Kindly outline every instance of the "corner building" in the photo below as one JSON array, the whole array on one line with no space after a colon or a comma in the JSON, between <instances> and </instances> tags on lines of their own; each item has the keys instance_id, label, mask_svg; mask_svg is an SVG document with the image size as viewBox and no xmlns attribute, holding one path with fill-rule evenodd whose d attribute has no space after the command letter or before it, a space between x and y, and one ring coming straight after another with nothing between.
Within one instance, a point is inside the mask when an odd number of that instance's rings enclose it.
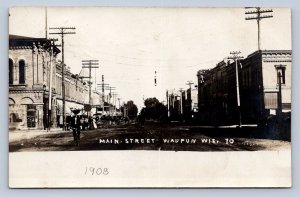
<instances>
[{"instance_id":1,"label":"corner building","mask_svg":"<svg viewBox=\"0 0 300 197\"><path fill-rule=\"evenodd\" d=\"M249 55L244 59L238 60L238 71L239 81L240 101L241 119L243 124L259 124L264 122L269 116L281 113L291 113L291 78L292 54L292 50L260 50ZM236 77L236 71L235 62L228 62L222 61L213 68L205 70L199 70L197 74L198 78L198 105L199 111L198 116L200 123L205 124L223 125L230 124L238 124L238 118L237 96Z\"/></svg>"},{"instance_id":2,"label":"corner building","mask_svg":"<svg viewBox=\"0 0 300 197\"><path fill-rule=\"evenodd\" d=\"M35 38L11 35L9 37L9 128L11 129L44 128L45 117L48 112L45 104L48 102L49 94L50 81L54 79L56 70L49 67L55 65L57 55L61 51L55 47L51 48L51 41L44 38ZM53 79L50 79L50 70L52 70Z\"/></svg>"}]
</instances>

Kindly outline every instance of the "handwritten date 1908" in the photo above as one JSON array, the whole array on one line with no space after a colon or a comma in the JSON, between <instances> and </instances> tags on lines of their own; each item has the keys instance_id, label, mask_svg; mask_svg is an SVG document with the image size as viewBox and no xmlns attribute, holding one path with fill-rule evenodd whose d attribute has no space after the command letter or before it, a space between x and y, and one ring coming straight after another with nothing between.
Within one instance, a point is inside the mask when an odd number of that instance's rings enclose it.
<instances>
[{"instance_id":1,"label":"handwritten date 1908","mask_svg":"<svg viewBox=\"0 0 300 197\"><path fill-rule=\"evenodd\" d=\"M98 175L96 176L103 175L108 175L109 173L109 169L107 168L100 168L90 167L86 167L85 170L85 175L93 175L91 176L96 175L94 176Z\"/></svg>"}]
</instances>

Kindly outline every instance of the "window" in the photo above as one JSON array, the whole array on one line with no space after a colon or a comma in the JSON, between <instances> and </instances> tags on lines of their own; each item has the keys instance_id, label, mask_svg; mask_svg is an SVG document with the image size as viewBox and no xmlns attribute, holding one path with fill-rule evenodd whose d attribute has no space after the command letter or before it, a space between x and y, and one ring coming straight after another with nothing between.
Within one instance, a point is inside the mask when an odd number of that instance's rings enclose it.
<instances>
[{"instance_id":1,"label":"window","mask_svg":"<svg viewBox=\"0 0 300 197\"><path fill-rule=\"evenodd\" d=\"M9 84L13 84L13 75L14 73L13 70L14 72L13 63L12 59L9 59Z\"/></svg>"},{"instance_id":2,"label":"window","mask_svg":"<svg viewBox=\"0 0 300 197\"><path fill-rule=\"evenodd\" d=\"M277 99L278 93L276 92L266 92L264 96L265 108L268 109L277 109L278 106L277 101L278 103L278 97Z\"/></svg>"},{"instance_id":3,"label":"window","mask_svg":"<svg viewBox=\"0 0 300 197\"><path fill-rule=\"evenodd\" d=\"M20 60L19 63L19 83L21 84L25 84L25 61L24 60Z\"/></svg>"},{"instance_id":4,"label":"window","mask_svg":"<svg viewBox=\"0 0 300 197\"><path fill-rule=\"evenodd\" d=\"M278 70L278 75L279 73L278 80L278 85L279 83L279 76L281 79L281 84L285 84L285 68L282 68Z\"/></svg>"},{"instance_id":5,"label":"window","mask_svg":"<svg viewBox=\"0 0 300 197\"><path fill-rule=\"evenodd\" d=\"M277 71L277 84L279 84L279 82L281 82L281 84L285 84L285 75L286 65L275 65L275 67ZM278 80L282 80L280 81Z\"/></svg>"}]
</instances>

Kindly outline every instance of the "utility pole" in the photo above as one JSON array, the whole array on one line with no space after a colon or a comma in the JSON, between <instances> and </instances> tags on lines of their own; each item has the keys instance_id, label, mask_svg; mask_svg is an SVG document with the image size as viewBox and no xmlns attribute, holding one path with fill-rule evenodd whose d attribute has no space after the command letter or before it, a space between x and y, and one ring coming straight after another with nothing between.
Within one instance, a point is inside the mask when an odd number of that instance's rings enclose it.
<instances>
[{"instance_id":1,"label":"utility pole","mask_svg":"<svg viewBox=\"0 0 300 197\"><path fill-rule=\"evenodd\" d=\"M105 84L104 81L104 75L102 75L102 83L101 84L97 84L97 86L101 86L102 92L102 100L103 104L102 111L102 116L104 114L105 100L105 88L107 88L109 84Z\"/></svg>"},{"instance_id":2,"label":"utility pole","mask_svg":"<svg viewBox=\"0 0 300 197\"><path fill-rule=\"evenodd\" d=\"M114 92L112 93L113 97L113 102L114 108L114 112L116 112L116 104L117 96L118 96L117 92Z\"/></svg>"},{"instance_id":3,"label":"utility pole","mask_svg":"<svg viewBox=\"0 0 300 197\"><path fill-rule=\"evenodd\" d=\"M96 86L97 82L97 68L95 71L95 79L93 80L95 80L94 84L96 84L94 86L96 92L97 90L97 84Z\"/></svg>"},{"instance_id":4,"label":"utility pole","mask_svg":"<svg viewBox=\"0 0 300 197\"><path fill-rule=\"evenodd\" d=\"M110 107L111 103L112 91L113 90L115 90L115 87L110 87L112 86L108 87L109 91L108 99L109 107L109 114L111 114L111 105Z\"/></svg>"},{"instance_id":5,"label":"utility pole","mask_svg":"<svg viewBox=\"0 0 300 197\"><path fill-rule=\"evenodd\" d=\"M121 98L117 98L118 100L118 105L119 107L118 107L120 111L120 103Z\"/></svg>"},{"instance_id":6,"label":"utility pole","mask_svg":"<svg viewBox=\"0 0 300 197\"><path fill-rule=\"evenodd\" d=\"M48 30L47 32L48 28L48 24L47 17L48 17L47 14L48 16L47 11L47 7L45 7L45 37L47 40L48 36Z\"/></svg>"},{"instance_id":7,"label":"utility pole","mask_svg":"<svg viewBox=\"0 0 300 197\"><path fill-rule=\"evenodd\" d=\"M91 87L92 83L91 81L92 75L91 77L92 72L92 68L100 68L96 65L99 65L99 61L98 63L99 60L82 60L82 66L83 64L82 68L88 68L89 70L89 76L87 77L81 77L84 78L88 78L89 80L89 105L91 105Z\"/></svg>"},{"instance_id":8,"label":"utility pole","mask_svg":"<svg viewBox=\"0 0 300 197\"><path fill-rule=\"evenodd\" d=\"M179 89L180 95L180 104L181 102L180 107L180 112L182 116L183 113L183 102L182 93L184 92L183 88L181 88Z\"/></svg>"},{"instance_id":9,"label":"utility pole","mask_svg":"<svg viewBox=\"0 0 300 197\"><path fill-rule=\"evenodd\" d=\"M275 66L277 73L277 79L278 89L277 104L278 102L277 107L277 115L280 115L282 112L282 82L284 83L283 79L283 75L282 74L283 70L285 70L285 65L279 64L281 65L275 65Z\"/></svg>"},{"instance_id":10,"label":"utility pole","mask_svg":"<svg viewBox=\"0 0 300 197\"><path fill-rule=\"evenodd\" d=\"M167 104L168 117L170 117L170 111L169 100L169 96L168 89L166 92Z\"/></svg>"},{"instance_id":11,"label":"utility pole","mask_svg":"<svg viewBox=\"0 0 300 197\"><path fill-rule=\"evenodd\" d=\"M192 103L192 86L191 88L192 84L195 84L191 81L187 81L187 84L185 84L189 86L189 89L190 93L188 98L187 96L187 102L189 103L190 107L189 111L190 110L191 113L193 108ZM191 118L190 116L189 118ZM187 95L188 97L188 94ZM191 117L191 114L190 115Z\"/></svg>"},{"instance_id":12,"label":"utility pole","mask_svg":"<svg viewBox=\"0 0 300 197\"><path fill-rule=\"evenodd\" d=\"M104 79L104 75L102 75L102 98L103 106L102 111L104 114L104 110L105 98L104 100L105 95L104 84L105 86Z\"/></svg>"},{"instance_id":13,"label":"utility pole","mask_svg":"<svg viewBox=\"0 0 300 197\"><path fill-rule=\"evenodd\" d=\"M64 36L68 34L75 34L75 32L71 30L75 30L77 28L73 27L53 27L48 29L57 30L57 32L48 33L51 34L57 34L61 36L62 54L62 64L61 62L62 68L62 95L63 113L63 130L65 130L65 73L64 69L65 65L64 56Z\"/></svg>"},{"instance_id":14,"label":"utility pole","mask_svg":"<svg viewBox=\"0 0 300 197\"><path fill-rule=\"evenodd\" d=\"M265 15L265 13L271 13L274 11L271 9L262 9L259 7L246 7L246 9L255 9L250 11L245 11L245 14L251 15L250 17L246 17L245 20L255 20L257 21L258 31L258 50L262 49L261 48L260 35L260 21L265 18L271 18L274 16L270 15Z\"/></svg>"},{"instance_id":15,"label":"utility pole","mask_svg":"<svg viewBox=\"0 0 300 197\"><path fill-rule=\"evenodd\" d=\"M157 85L157 71L155 71L154 81L155 85L156 87Z\"/></svg>"},{"instance_id":16,"label":"utility pole","mask_svg":"<svg viewBox=\"0 0 300 197\"><path fill-rule=\"evenodd\" d=\"M194 84L192 81L187 81L187 84L185 84L189 86L189 89L191 89L191 85Z\"/></svg>"},{"instance_id":17,"label":"utility pole","mask_svg":"<svg viewBox=\"0 0 300 197\"><path fill-rule=\"evenodd\" d=\"M238 66L238 60L242 59L243 57L244 56L240 56L238 55L242 52L238 51L233 51L229 53L233 56L228 57L228 59L231 59L235 61L236 78L236 84L237 100L238 115L239 121L239 127L243 126L242 125L241 118L240 99L240 94L239 83Z\"/></svg>"},{"instance_id":18,"label":"utility pole","mask_svg":"<svg viewBox=\"0 0 300 197\"><path fill-rule=\"evenodd\" d=\"M49 101L48 108L48 125L47 129L50 130L51 121L52 103L52 85L53 71L53 67L52 62L54 58L54 47L58 47L62 45L55 45L55 41L58 41L58 39L50 39L50 65L49 82L49 96L48 103Z\"/></svg>"}]
</instances>

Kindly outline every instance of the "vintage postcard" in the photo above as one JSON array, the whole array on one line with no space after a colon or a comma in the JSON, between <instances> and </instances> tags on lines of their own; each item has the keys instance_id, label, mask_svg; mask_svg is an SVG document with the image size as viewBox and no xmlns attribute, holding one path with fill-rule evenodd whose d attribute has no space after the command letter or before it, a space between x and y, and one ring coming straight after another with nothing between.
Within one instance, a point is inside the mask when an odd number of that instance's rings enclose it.
<instances>
[{"instance_id":1,"label":"vintage postcard","mask_svg":"<svg viewBox=\"0 0 300 197\"><path fill-rule=\"evenodd\" d=\"M112 188L243 187L291 187L291 79L292 67L291 12L289 8L256 7L236 8L185 8L109 7L11 7L9 11L9 55L8 60L9 74L9 184L10 188Z\"/></svg>"}]
</instances>

